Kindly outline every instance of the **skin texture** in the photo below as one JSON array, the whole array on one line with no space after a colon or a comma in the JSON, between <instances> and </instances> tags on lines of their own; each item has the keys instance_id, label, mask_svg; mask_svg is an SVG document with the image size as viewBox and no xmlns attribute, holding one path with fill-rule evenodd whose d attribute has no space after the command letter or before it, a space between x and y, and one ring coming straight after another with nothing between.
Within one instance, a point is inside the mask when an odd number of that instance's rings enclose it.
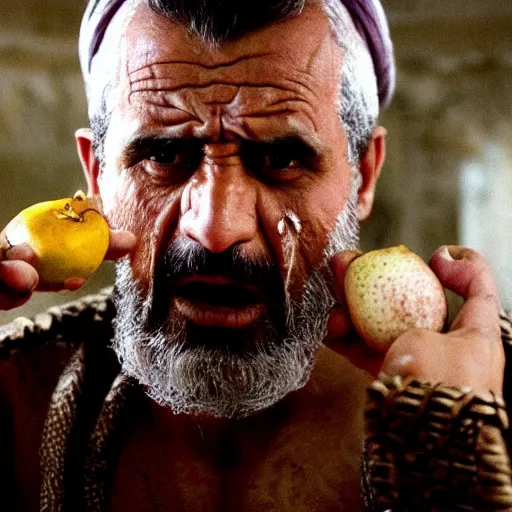
<instances>
[{"instance_id":1,"label":"skin texture","mask_svg":"<svg viewBox=\"0 0 512 512\"><path fill-rule=\"evenodd\" d=\"M92 150L92 134L88 129L77 132L78 148L92 194L100 193L112 228L133 231L138 240L131 254L132 271L146 293L151 288L152 262L173 239L188 237L217 253L239 243L246 254L270 256L287 276L277 224L291 210L301 221L301 235L296 252L297 264L291 291L296 297L309 271L321 262L329 234L348 197L351 171L346 152L346 138L334 108L343 53L331 38L327 21L318 7L308 7L300 17L264 29L211 50L184 29L139 7L128 27L119 58L119 68L111 96L113 113L107 138L105 167L101 172ZM489 269L479 254L459 248L438 251L430 263L443 285L462 295L467 302L448 334L409 332L399 338L385 355L373 353L353 333L344 305L343 284L345 270L357 253L337 254L330 262L339 304L329 318L328 348L321 348L309 383L268 410L240 422L174 415L166 408L147 402L147 409L131 427L115 472L107 510L305 510L361 510L359 470L364 392L371 376L383 371L502 392L503 358L499 342L497 293ZM292 132L317 147L317 156L306 165L293 166L276 178L246 168L239 154L245 140L260 142ZM166 137L196 137L204 141L205 156L193 172L169 176L169 166L156 164L147 152L125 151L131 139L143 135ZM370 214L375 185L385 156L384 130L376 129L361 165L362 181L357 208L360 221ZM28 271L18 289L30 289L33 284Z\"/></svg>"},{"instance_id":2,"label":"skin texture","mask_svg":"<svg viewBox=\"0 0 512 512\"><path fill-rule=\"evenodd\" d=\"M328 234L347 198L351 174L347 160L345 136L335 110L342 53L331 37L327 20L319 8L310 8L300 17L243 38L243 42L223 44L219 52L188 36L185 29L149 13L144 19L136 14L127 31L129 55L121 54L120 77L113 94L116 103L105 148L107 159L104 172L99 177L90 156L86 132L79 133L80 151L89 171L91 187L101 193L106 214L115 226L131 230L139 237L139 245L132 258L133 273L147 289L152 254L178 236L191 237L213 252L221 252L236 244L242 244L247 254L272 256L283 266L281 243L277 225L287 211L293 211L303 223L301 255L302 279L321 262ZM193 175L176 176L176 183L169 184L169 169L142 159L142 155L127 156L126 147L135 136L196 137L206 142L203 162ZM241 164L241 139L259 142L292 134L299 135L319 152L305 167L298 164L278 177L267 173L253 173ZM376 176L369 168L361 194L361 218L369 213L371 201L362 196L372 193ZM134 206L121 212L117 206L122 198ZM134 211L145 213L143 222L133 216ZM164 44L158 45L146 40L147 34ZM148 241L147 233L154 233L152 241Z\"/></svg>"}]
</instances>

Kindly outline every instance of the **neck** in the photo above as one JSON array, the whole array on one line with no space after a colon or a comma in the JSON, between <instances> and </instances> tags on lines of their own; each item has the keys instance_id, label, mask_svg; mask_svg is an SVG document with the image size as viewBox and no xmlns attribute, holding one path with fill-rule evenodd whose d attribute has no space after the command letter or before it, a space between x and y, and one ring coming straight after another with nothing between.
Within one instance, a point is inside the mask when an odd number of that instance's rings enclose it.
<instances>
[{"instance_id":1,"label":"neck","mask_svg":"<svg viewBox=\"0 0 512 512\"><path fill-rule=\"evenodd\" d=\"M290 394L270 408L265 409L249 417L240 419L226 418L218 418L205 414L174 414L170 407L159 405L149 399L150 403L152 420L159 430L170 431L183 428L191 432L197 432L197 442L220 442L226 436L234 436L241 434L276 431L293 421L304 419L315 421L315 415L322 406L329 407L332 401L343 402L349 407L360 399L365 388L370 382L370 377L350 365L345 359L323 346L319 351L312 374L307 384L301 389Z\"/></svg>"}]
</instances>

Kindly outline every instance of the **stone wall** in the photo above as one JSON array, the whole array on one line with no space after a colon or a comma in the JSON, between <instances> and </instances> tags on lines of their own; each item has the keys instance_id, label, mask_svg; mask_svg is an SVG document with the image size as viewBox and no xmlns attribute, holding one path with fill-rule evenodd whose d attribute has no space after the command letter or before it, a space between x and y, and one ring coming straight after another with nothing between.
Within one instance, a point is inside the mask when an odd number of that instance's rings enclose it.
<instances>
[{"instance_id":1,"label":"stone wall","mask_svg":"<svg viewBox=\"0 0 512 512\"><path fill-rule=\"evenodd\" d=\"M2 0L0 6L0 227L4 225L23 208L36 202L71 195L77 190L85 187L75 147L74 132L79 127L87 125L86 108L76 49L79 24L86 2L78 0L27 0L23 2L16 0ZM12 312L0 312L0 324L18 315L30 315L52 304L71 300L78 295L96 289L111 278L111 269L106 267L79 293L36 294L29 304Z\"/></svg>"},{"instance_id":2,"label":"stone wall","mask_svg":"<svg viewBox=\"0 0 512 512\"><path fill-rule=\"evenodd\" d=\"M388 161L379 183L375 213L363 231L364 247L382 246L404 243L427 259L438 246L447 243L463 243L482 251L490 263L498 280L504 305L509 309L512 305L512 125L512 2L458 0L449 2L433 1L415 1L401 2L388 0L384 5L390 9L391 26L398 67L397 91L391 108L382 117L382 122L389 130L389 146ZM479 193L468 181L467 166L479 166L482 182ZM478 196L481 203L480 209L470 206ZM468 201L468 193L474 197Z\"/></svg>"},{"instance_id":3,"label":"stone wall","mask_svg":"<svg viewBox=\"0 0 512 512\"><path fill-rule=\"evenodd\" d=\"M385 0L384 5L388 12L397 53L398 75L397 93L392 106L382 117L382 122L389 130L388 160L379 184L374 216L363 226L362 247L369 248L404 243L426 258L441 244L458 242L467 230L466 218L474 218L480 212L489 212L471 230L471 234L486 233L471 240L485 240L483 250L495 269L507 307L512 307L512 280L508 277L512 266L512 170L512 3L508 0ZM76 0L2 0L0 7L0 220L1 227L22 208L35 202L71 194L85 186L76 154L73 135L76 128L86 125L86 108L76 52L76 37L85 2ZM0 324L20 314L30 315L49 304L66 301L108 283L112 277L112 269L107 266L79 293L38 294L29 305L9 313L0 312ZM460 192L463 170L476 163L480 164L486 184L483 190L496 192L484 196L480 210L474 208L467 214ZM493 147L499 149L499 163L488 156Z\"/></svg>"}]
</instances>

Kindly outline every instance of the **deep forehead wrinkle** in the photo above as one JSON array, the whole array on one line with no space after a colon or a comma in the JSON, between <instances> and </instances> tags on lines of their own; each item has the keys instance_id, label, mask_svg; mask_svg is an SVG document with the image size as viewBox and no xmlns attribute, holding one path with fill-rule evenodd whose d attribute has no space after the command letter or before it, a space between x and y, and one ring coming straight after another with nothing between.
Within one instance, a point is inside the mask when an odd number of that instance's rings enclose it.
<instances>
[{"instance_id":1,"label":"deep forehead wrinkle","mask_svg":"<svg viewBox=\"0 0 512 512\"><path fill-rule=\"evenodd\" d=\"M214 77L220 80L227 79L238 81L236 77L252 77L261 78L262 70L255 61L255 57L245 59L237 59L237 61L219 66L206 66L190 62L177 61L173 60L151 63L129 73L128 77L131 85L146 80L163 79L171 80L176 76L180 75L179 71L189 78L196 77L200 80L206 77L208 81ZM306 69L290 68L285 61L281 60L276 56L275 60L265 63L265 71L275 70L276 76L272 72L273 81L284 80L290 80L305 85L302 81L298 81L298 76L311 80L313 79L314 63L314 55L309 61Z\"/></svg>"},{"instance_id":2,"label":"deep forehead wrinkle","mask_svg":"<svg viewBox=\"0 0 512 512\"><path fill-rule=\"evenodd\" d=\"M312 69L304 71L305 65L311 63L310 59L303 59L301 67L292 69L281 55L276 59L269 59L268 54L263 62L258 60L262 55L235 60L229 65L207 69L179 59L148 64L131 73L129 79L129 102L134 101L163 108L172 109L179 107L197 119L199 104L231 104L243 94L251 94L251 101L244 103L243 111L238 111L240 115L259 117L276 115L299 114L307 117L313 129L317 129L313 113L315 106L321 99L318 95L318 87L314 87L318 80L314 75L322 71L312 65ZM198 103L184 100L188 91L197 91L202 96L197 96ZM279 109L276 105L285 102L289 104ZM321 80L329 80L330 68L327 76L322 76ZM315 52L318 53L320 45L315 45Z\"/></svg>"},{"instance_id":3,"label":"deep forehead wrinkle","mask_svg":"<svg viewBox=\"0 0 512 512\"><path fill-rule=\"evenodd\" d=\"M251 82L246 80L232 81L222 81L214 80L202 81L201 83L180 81L179 83L175 84L176 81L172 79L154 79L152 80L141 80L131 83L131 94L138 92L170 92L187 89L197 89L208 88L214 86L221 86L241 88L244 87L276 89L285 92L293 92L290 88L280 84L268 82ZM303 86L301 82L294 80L288 80L293 84ZM313 92L313 89L309 89Z\"/></svg>"},{"instance_id":4,"label":"deep forehead wrinkle","mask_svg":"<svg viewBox=\"0 0 512 512\"><path fill-rule=\"evenodd\" d=\"M322 133L321 119L327 117L338 97L342 52L332 35L328 20L322 9L305 9L300 18L269 26L214 48L197 39L189 36L182 25L145 11L135 15L128 30L121 51L119 90L126 102L122 111L129 118L136 113L136 125L154 128L163 124L168 134L201 136L217 129L220 122L231 134L252 140L260 140L272 132L290 131L292 123L301 132Z\"/></svg>"},{"instance_id":5,"label":"deep forehead wrinkle","mask_svg":"<svg viewBox=\"0 0 512 512\"><path fill-rule=\"evenodd\" d=\"M192 62L184 60L176 60L156 62L152 63L147 66L143 66L137 69L129 70L128 74L130 76L134 73L145 70L149 66L155 66L169 64L178 64L194 66L198 66L205 69L213 69L231 66L245 60L250 60L259 58L263 58L274 55L270 53L262 53L245 55L234 59L223 62L219 62L214 64L208 64L203 62L197 61Z\"/></svg>"},{"instance_id":6,"label":"deep forehead wrinkle","mask_svg":"<svg viewBox=\"0 0 512 512\"><path fill-rule=\"evenodd\" d=\"M316 68L315 64L321 58L321 54L332 50L332 44L337 46L330 32L327 32L324 37L315 41L314 46L309 56L302 66L292 65L287 61L286 56L278 52L259 52L236 56L226 59L221 50L216 53L208 52L210 58L217 62L208 63L203 60L168 59L149 62L134 69L127 69L129 80L132 85L141 80L159 78L164 74L168 66L189 67L212 71L231 68L235 71L241 69L247 70L247 64L257 67L259 59L266 59L281 72L283 68L289 72L280 74L285 79L289 79L307 87L306 80L299 80L290 75L294 74L301 75L312 79Z\"/></svg>"},{"instance_id":7,"label":"deep forehead wrinkle","mask_svg":"<svg viewBox=\"0 0 512 512\"><path fill-rule=\"evenodd\" d=\"M170 62L156 65L151 64L132 73L129 78L130 97L136 93L169 93L194 89L204 89L215 86L241 89L242 88L263 89L280 91L280 99L285 95L288 100L303 101L308 97L317 99L317 90L314 86L314 77L310 73L297 70L293 72L282 72L283 64L270 63L265 69L276 68L270 73L263 73L260 67L248 68L239 73L237 69L226 68L212 69L205 73L203 68L191 68L187 65L185 71L181 62Z\"/></svg>"},{"instance_id":8,"label":"deep forehead wrinkle","mask_svg":"<svg viewBox=\"0 0 512 512\"><path fill-rule=\"evenodd\" d=\"M210 46L198 37L187 34L186 27L172 20L165 20L168 27L152 13L146 13L138 21L139 25L134 30L128 29L126 47L136 49L125 62L127 78L131 85L142 79L159 78L166 71L167 65L181 67L185 76L191 78L191 74L198 74L211 71L222 80L223 75L222 70L228 73L235 72L244 73L249 80L251 74L265 74L276 80L291 78L299 81L304 85L316 75L325 76L325 71L332 75L332 69L326 69L321 54L333 54L333 45L337 47L325 13L319 8L315 9L307 8L299 18L291 18L285 22L269 26L235 40L226 42L217 47ZM313 18L317 20L320 16L324 27L319 35L318 23L312 23ZM303 46L310 49L301 54L295 50ZM284 37L281 26L290 26ZM141 39L141 34L150 37ZM221 71L220 75L216 75L214 71ZM259 62L263 58L263 65Z\"/></svg>"},{"instance_id":9,"label":"deep forehead wrinkle","mask_svg":"<svg viewBox=\"0 0 512 512\"><path fill-rule=\"evenodd\" d=\"M308 120L315 132L318 128L314 114L314 106L302 95L280 85L263 83L253 84L239 83L235 85L213 83L200 85L183 83L173 89L167 84L154 80L152 84L145 83L131 89L128 101L141 102L146 106L147 115L159 116L158 112L165 117L163 110L175 112L172 122L176 124L188 121L201 122L201 117L196 110L197 104L188 104L181 101L175 96L190 91L204 91L206 95L200 102L203 106L216 105L228 105L233 103L239 95L252 91L257 94L258 89L267 92L272 89L279 92L273 95L267 100L263 100L263 95L259 95L259 102L246 104L240 113L243 119L256 118L269 118L275 116L284 116L288 123L292 123L292 116L300 111ZM207 91L213 91L211 98ZM178 111L183 115L178 115Z\"/></svg>"},{"instance_id":10,"label":"deep forehead wrinkle","mask_svg":"<svg viewBox=\"0 0 512 512\"><path fill-rule=\"evenodd\" d=\"M320 99L314 89L295 80L287 80L286 86L280 83L236 81L219 83L218 80L199 83L195 82L184 82L180 80L153 79L140 81L136 84L130 86L129 101L134 102L142 101L145 105L168 109L178 110L198 121L199 117L191 103L186 108L174 94L180 95L189 91L204 91L207 95L199 101L204 105L232 104L243 92L263 90L263 94L259 95L258 102L244 105L242 116L246 118L255 117L266 117L298 113L296 106L300 105L300 110L308 119L313 129L317 131L317 124L313 114L314 106L306 96L314 96L316 100ZM208 99L208 91L214 91L215 99ZM278 91L270 97L265 98L265 93L272 91ZM305 96L304 88L309 92Z\"/></svg>"}]
</instances>

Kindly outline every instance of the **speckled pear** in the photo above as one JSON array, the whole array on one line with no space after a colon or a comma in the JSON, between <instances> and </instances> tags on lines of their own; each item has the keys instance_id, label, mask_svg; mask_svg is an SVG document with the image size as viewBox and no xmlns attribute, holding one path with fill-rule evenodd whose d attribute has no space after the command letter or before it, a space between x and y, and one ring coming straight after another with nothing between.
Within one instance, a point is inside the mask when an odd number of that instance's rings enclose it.
<instances>
[{"instance_id":1,"label":"speckled pear","mask_svg":"<svg viewBox=\"0 0 512 512\"><path fill-rule=\"evenodd\" d=\"M33 249L39 259L36 268L40 279L39 284L45 287L61 287L67 279L76 277L87 279L97 270L104 258L109 245L109 228L94 199L88 198L80 191L73 197L44 202L33 205L20 212L6 227L1 243L4 248L26 243Z\"/></svg>"},{"instance_id":2,"label":"speckled pear","mask_svg":"<svg viewBox=\"0 0 512 512\"><path fill-rule=\"evenodd\" d=\"M404 246L398 246L379 250L371 251L354 260L350 265L347 271L344 285L347 304L351 319L357 332L366 343L383 354L399 336L410 328L424 328L441 332L446 321L447 311L446 297L442 286L433 272L423 260Z\"/></svg>"}]
</instances>

